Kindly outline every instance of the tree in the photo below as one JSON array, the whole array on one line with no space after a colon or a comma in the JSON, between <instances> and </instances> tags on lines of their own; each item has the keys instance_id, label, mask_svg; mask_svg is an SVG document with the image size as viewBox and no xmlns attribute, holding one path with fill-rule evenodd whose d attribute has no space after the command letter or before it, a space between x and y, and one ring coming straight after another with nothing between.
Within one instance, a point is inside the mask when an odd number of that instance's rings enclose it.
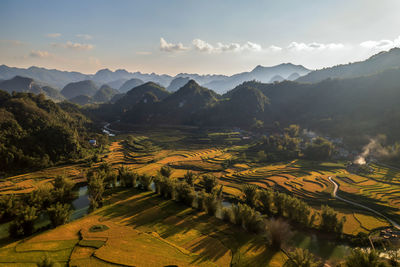
<instances>
[{"instance_id":1,"label":"tree","mask_svg":"<svg viewBox=\"0 0 400 267\"><path fill-rule=\"evenodd\" d=\"M172 174L172 169L168 166L162 166L159 172L160 174L161 175L167 178L171 178L170 177Z\"/></svg>"},{"instance_id":2,"label":"tree","mask_svg":"<svg viewBox=\"0 0 400 267\"><path fill-rule=\"evenodd\" d=\"M70 204L64 204L57 202L57 203L50 206L47 210L50 220L53 226L54 227L58 227L56 226L62 225L68 222L70 215L71 215Z\"/></svg>"},{"instance_id":3,"label":"tree","mask_svg":"<svg viewBox=\"0 0 400 267\"><path fill-rule=\"evenodd\" d=\"M195 192L192 186L191 186L185 182L178 182L176 186L176 200L179 201L180 201L188 205L188 206L192 206L193 204L193 202L196 196Z\"/></svg>"},{"instance_id":4,"label":"tree","mask_svg":"<svg viewBox=\"0 0 400 267\"><path fill-rule=\"evenodd\" d=\"M14 213L17 211L19 204L18 200L15 198L14 194L10 195L1 195L0 198L0 220L6 219L10 219L14 218L16 214Z\"/></svg>"},{"instance_id":5,"label":"tree","mask_svg":"<svg viewBox=\"0 0 400 267\"><path fill-rule=\"evenodd\" d=\"M259 198L260 208L264 214L271 214L272 210L273 200L274 195L272 190L266 189L264 189L259 192Z\"/></svg>"},{"instance_id":6,"label":"tree","mask_svg":"<svg viewBox=\"0 0 400 267\"><path fill-rule=\"evenodd\" d=\"M367 251L361 250L363 249L355 248L351 253L346 259L345 264L346 267L383 267L390 266L384 262L379 256L378 253L373 250Z\"/></svg>"},{"instance_id":7,"label":"tree","mask_svg":"<svg viewBox=\"0 0 400 267\"><path fill-rule=\"evenodd\" d=\"M244 199L246 204L254 208L259 197L257 186L252 184L246 184L242 187L242 191L244 194Z\"/></svg>"},{"instance_id":8,"label":"tree","mask_svg":"<svg viewBox=\"0 0 400 267\"><path fill-rule=\"evenodd\" d=\"M88 181L88 191L90 203L92 209L96 209L101 203L103 199L104 187L104 180L105 176L104 172L89 172L87 177Z\"/></svg>"},{"instance_id":9,"label":"tree","mask_svg":"<svg viewBox=\"0 0 400 267\"><path fill-rule=\"evenodd\" d=\"M37 262L37 267L54 267L59 266L59 264L55 262L47 256L45 257L38 263Z\"/></svg>"},{"instance_id":10,"label":"tree","mask_svg":"<svg viewBox=\"0 0 400 267\"><path fill-rule=\"evenodd\" d=\"M270 219L267 223L266 228L267 236L269 240L270 247L276 250L280 250L284 244L288 241L292 234L289 224L281 219Z\"/></svg>"},{"instance_id":11,"label":"tree","mask_svg":"<svg viewBox=\"0 0 400 267\"><path fill-rule=\"evenodd\" d=\"M37 209L34 207L27 206L23 206L16 212L17 216L13 222L11 224L9 229L10 235L15 237L24 236L28 236L32 234L34 230L34 222L37 218Z\"/></svg>"},{"instance_id":12,"label":"tree","mask_svg":"<svg viewBox=\"0 0 400 267\"><path fill-rule=\"evenodd\" d=\"M63 176L57 176L54 181L54 190L52 191L53 197L54 200L58 202L67 203L74 199L73 190L72 192L73 186L74 186L72 181L68 179Z\"/></svg>"},{"instance_id":13,"label":"tree","mask_svg":"<svg viewBox=\"0 0 400 267\"><path fill-rule=\"evenodd\" d=\"M216 215L217 210L220 208L221 203L220 201L215 195L206 193L203 200L204 201L204 205L208 214L212 216Z\"/></svg>"},{"instance_id":14,"label":"tree","mask_svg":"<svg viewBox=\"0 0 400 267\"><path fill-rule=\"evenodd\" d=\"M202 175L202 184L206 192L207 193L211 193L215 187L216 187L218 183L217 178L213 175L206 174L208 175Z\"/></svg>"},{"instance_id":15,"label":"tree","mask_svg":"<svg viewBox=\"0 0 400 267\"><path fill-rule=\"evenodd\" d=\"M288 134L291 138L295 138L299 136L300 127L299 125L291 124L293 125L289 125L289 127L284 129L284 132Z\"/></svg>"},{"instance_id":16,"label":"tree","mask_svg":"<svg viewBox=\"0 0 400 267\"><path fill-rule=\"evenodd\" d=\"M334 147L332 143L328 140L321 137L317 137L311 142L313 143L308 144L304 151L304 153L305 157L312 160L316 160L320 161L324 160L328 160L332 155Z\"/></svg>"},{"instance_id":17,"label":"tree","mask_svg":"<svg viewBox=\"0 0 400 267\"><path fill-rule=\"evenodd\" d=\"M326 205L325 205L321 207L321 223L320 225L321 229L330 232L342 233L343 225L345 221L345 217L342 217L341 221L337 218L337 214L333 209Z\"/></svg>"},{"instance_id":18,"label":"tree","mask_svg":"<svg viewBox=\"0 0 400 267\"><path fill-rule=\"evenodd\" d=\"M151 183L153 182L154 178L154 177L147 174L142 174L139 178L140 183L143 190L147 191L151 191Z\"/></svg>"},{"instance_id":19,"label":"tree","mask_svg":"<svg viewBox=\"0 0 400 267\"><path fill-rule=\"evenodd\" d=\"M186 183L193 187L194 186L194 182L197 180L198 176L194 173L192 171L188 171L184 176L184 181L185 179Z\"/></svg>"},{"instance_id":20,"label":"tree","mask_svg":"<svg viewBox=\"0 0 400 267\"><path fill-rule=\"evenodd\" d=\"M320 263L315 259L315 256L306 249L298 248L297 248L293 251L288 253L288 258L284 265L284 267L315 267L319 266Z\"/></svg>"}]
</instances>

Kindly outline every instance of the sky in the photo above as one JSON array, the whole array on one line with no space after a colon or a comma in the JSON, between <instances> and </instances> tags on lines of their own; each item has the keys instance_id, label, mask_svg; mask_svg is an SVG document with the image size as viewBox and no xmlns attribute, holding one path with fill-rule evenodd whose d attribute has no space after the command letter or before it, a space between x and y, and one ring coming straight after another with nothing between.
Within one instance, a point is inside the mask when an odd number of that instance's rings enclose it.
<instances>
[{"instance_id":1,"label":"sky","mask_svg":"<svg viewBox=\"0 0 400 267\"><path fill-rule=\"evenodd\" d=\"M229 75L253 69L257 65L269 66L290 62L314 69L363 60L374 54L400 45L400 0L285 0L281 1L223 0L107 0L34 0L0 0L0 64L16 67L26 67L35 66L88 73L94 73L98 70L104 68L174 75L178 73L221 74Z\"/></svg>"}]
</instances>

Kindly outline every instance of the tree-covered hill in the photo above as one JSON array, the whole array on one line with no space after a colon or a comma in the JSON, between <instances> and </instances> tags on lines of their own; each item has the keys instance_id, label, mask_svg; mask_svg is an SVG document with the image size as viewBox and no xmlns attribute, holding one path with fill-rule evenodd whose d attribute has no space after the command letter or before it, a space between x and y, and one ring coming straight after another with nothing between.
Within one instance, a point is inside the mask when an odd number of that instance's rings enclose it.
<instances>
[{"instance_id":1,"label":"tree-covered hill","mask_svg":"<svg viewBox=\"0 0 400 267\"><path fill-rule=\"evenodd\" d=\"M126 111L122 117L123 122L140 123L163 124L191 124L195 123L195 118L205 110L209 108L218 101L219 96L213 91L198 85L195 81L191 80L184 86L174 93L162 99L158 98L152 100L152 104L143 105L139 105L140 108L134 107ZM138 87L133 90L136 90Z\"/></svg>"},{"instance_id":2,"label":"tree-covered hill","mask_svg":"<svg viewBox=\"0 0 400 267\"><path fill-rule=\"evenodd\" d=\"M80 158L87 154L89 147L88 140L95 137L95 134L91 134L92 126L90 121L82 114L77 106L69 103L63 103L57 104L50 100L46 100L43 94L35 95L31 93L13 93L12 95L0 90L0 173L19 172L28 169L46 167L56 163L67 161Z\"/></svg>"},{"instance_id":3,"label":"tree-covered hill","mask_svg":"<svg viewBox=\"0 0 400 267\"><path fill-rule=\"evenodd\" d=\"M98 88L94 82L90 80L83 80L85 81L81 81L67 84L62 90L61 93L68 99L81 95L93 96L98 90Z\"/></svg>"}]
</instances>

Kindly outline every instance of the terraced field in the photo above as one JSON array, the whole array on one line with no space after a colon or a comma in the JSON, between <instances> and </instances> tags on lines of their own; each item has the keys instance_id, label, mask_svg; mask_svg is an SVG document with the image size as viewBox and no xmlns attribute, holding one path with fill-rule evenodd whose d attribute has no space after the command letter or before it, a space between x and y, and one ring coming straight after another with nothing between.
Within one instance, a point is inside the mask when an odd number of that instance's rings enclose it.
<instances>
[{"instance_id":1,"label":"terraced field","mask_svg":"<svg viewBox=\"0 0 400 267\"><path fill-rule=\"evenodd\" d=\"M220 183L224 185L224 193L236 196L241 196L241 188L244 183L256 184L261 187L274 187L280 190L290 192L310 203L317 212L322 204L328 204L335 207L347 219L344 228L345 233L354 234L361 232L367 232L380 227L388 226L387 222L367 212L360 211L339 201L332 197L333 186L326 177L332 176L340 185L339 195L351 199L355 199L382 211L394 220L400 221L400 171L380 165L373 165L375 172L365 177L348 173L343 163L316 163L300 160L285 163L271 164L245 161L241 162L237 160L238 151L242 150L245 146L233 145L224 145L214 146L189 144L185 149L181 143L176 148L171 145L189 138L179 132L155 133L148 135L143 132L132 135L130 142L116 140L110 145L108 154L102 156L102 161L108 163L115 168L121 165L125 166L140 173L155 175L161 167L166 165L172 168L172 178L182 177L189 170L199 174L212 173L220 178ZM8 178L0 183L0 194L23 193L29 192L40 186L50 186L53 179L58 175L64 175L76 182L84 181L86 172L88 168L85 163L51 168L40 171ZM217 135L210 138L219 138L226 135Z\"/></svg>"},{"instance_id":2,"label":"terraced field","mask_svg":"<svg viewBox=\"0 0 400 267\"><path fill-rule=\"evenodd\" d=\"M264 244L265 240L261 237L249 234L240 229L227 224L217 219L183 206L172 201L165 201L151 193L139 193L135 191L123 191L114 195L109 201L109 205L82 219L43 233L28 239L16 242L0 249L0 266L13 266L17 265L34 266L37 261L47 256L63 265L78 266L159 266L175 265L183 266L281 266L286 259L284 254L268 251ZM139 250L141 253L131 253Z\"/></svg>"}]
</instances>

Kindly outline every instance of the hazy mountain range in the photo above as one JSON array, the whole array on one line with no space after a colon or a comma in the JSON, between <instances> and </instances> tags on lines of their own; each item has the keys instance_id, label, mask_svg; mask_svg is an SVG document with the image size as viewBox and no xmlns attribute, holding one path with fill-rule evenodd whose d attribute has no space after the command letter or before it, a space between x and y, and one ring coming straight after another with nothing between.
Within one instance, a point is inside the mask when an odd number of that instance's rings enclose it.
<instances>
[{"instance_id":1,"label":"hazy mountain range","mask_svg":"<svg viewBox=\"0 0 400 267\"><path fill-rule=\"evenodd\" d=\"M399 53L399 49L394 49L387 52L378 54L363 62L345 65L346 69L358 69L352 77L340 76L336 73L344 67L340 66L324 70L325 73L337 74L336 78L328 78L318 82L299 82L303 77L295 81L285 81L273 83L265 83L254 81L245 82L226 93L221 95L191 80L174 92L169 92L163 87L154 83L146 83L130 90L126 95L122 95L116 103L102 105L92 111L98 116L107 121L113 121L120 120L125 123L153 125L158 124L190 125L219 127L223 126L251 128L256 121L260 121L267 127L277 121L284 125L295 123L300 125L336 136L352 136L356 138L367 135L374 136L380 133L385 133L393 140L400 132L400 125L396 122L400 120L400 56L397 62L398 68L394 61L385 61L391 54L395 56ZM314 71L315 75L321 71Z\"/></svg>"},{"instance_id":2,"label":"hazy mountain range","mask_svg":"<svg viewBox=\"0 0 400 267\"><path fill-rule=\"evenodd\" d=\"M294 123L313 129L339 136L352 136L357 139L362 135L374 136L380 133L387 133L388 137L393 139L400 134L400 125L396 122L400 121L400 49L396 48L386 52L380 53L364 61L310 72L294 81L289 81L289 76L295 78L308 71L303 67L290 64L283 64L268 68L259 66L250 72L238 74L225 79L226 84L250 79L222 94L216 92L187 77L178 77L171 81L167 89L156 82L145 82L134 77L120 86L128 92L123 93L106 84L100 87L92 80L85 80L68 84L62 89L61 93L57 90L32 79L19 76L0 82L0 89L9 92L15 91L20 92L43 93L50 98L61 100L65 98L82 105L90 103L104 103L99 105L90 106L86 111L97 120L113 122L119 120L123 123L140 124L161 124L188 125L220 127L224 126L250 128L255 124L269 126L277 122L287 125ZM100 73L106 82L108 74L112 76L115 72L104 71ZM136 86L129 90L130 86Z\"/></svg>"},{"instance_id":3,"label":"hazy mountain range","mask_svg":"<svg viewBox=\"0 0 400 267\"><path fill-rule=\"evenodd\" d=\"M44 83L60 90L70 83L73 83L87 80L91 80L98 86L106 84L115 89L119 89L123 93L142 83L151 81L157 83L171 91L176 91L179 87L184 85L183 80L187 81L191 79L202 85L219 93L223 93L245 81L256 80L263 82L271 82L273 77L281 76L278 80L287 79L290 77L296 77L304 75L311 71L304 67L287 63L269 67L258 66L250 72L244 72L230 76L220 75L205 75L182 73L175 76L165 75L159 75L154 73L148 74L144 74L140 72L131 73L121 69L114 71L107 69L103 69L94 74L84 74L76 72L72 72L44 69L46 68L31 67L26 69L20 68L9 67L5 65L0 65L0 79L6 80L17 76L21 76L31 78L40 83ZM132 85L126 84L129 80Z\"/></svg>"}]
</instances>

